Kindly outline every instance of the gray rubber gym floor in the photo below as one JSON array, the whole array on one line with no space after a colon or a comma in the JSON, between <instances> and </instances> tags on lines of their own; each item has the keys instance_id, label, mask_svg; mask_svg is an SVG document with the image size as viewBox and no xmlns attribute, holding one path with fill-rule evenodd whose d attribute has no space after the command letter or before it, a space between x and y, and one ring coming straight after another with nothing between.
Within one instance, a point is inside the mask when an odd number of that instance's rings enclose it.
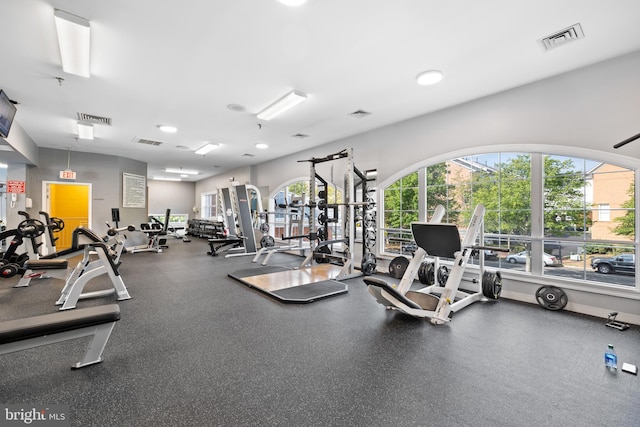
<instances>
[{"instance_id":1,"label":"gray rubber gym floor","mask_svg":"<svg viewBox=\"0 0 640 427\"><path fill-rule=\"evenodd\" d=\"M348 280L349 293L308 304L283 304L226 276L229 272L254 266L250 257L228 258L207 256L207 241L196 239L189 243L171 239L169 249L162 253L123 254L120 272L133 299L119 303L122 313L104 353L104 363L73 371L69 367L81 357L88 339L79 339L0 356L0 404L69 404L72 426L561 426L640 426L640 378L624 373L610 374L603 365L603 354L607 344L614 343L620 360L640 365L640 334L638 326L622 332L604 326L604 320L507 300L474 304L457 313L450 324L437 326L382 308L368 293L361 279ZM4 320L57 311L53 304L62 289L62 280L43 280L21 289L10 288L18 279L0 279L0 320ZM297 265L301 259L279 254L271 264ZM107 298L80 301L79 307L111 303L115 299ZM105 287L104 277L93 280L95 288Z\"/></svg>"}]
</instances>

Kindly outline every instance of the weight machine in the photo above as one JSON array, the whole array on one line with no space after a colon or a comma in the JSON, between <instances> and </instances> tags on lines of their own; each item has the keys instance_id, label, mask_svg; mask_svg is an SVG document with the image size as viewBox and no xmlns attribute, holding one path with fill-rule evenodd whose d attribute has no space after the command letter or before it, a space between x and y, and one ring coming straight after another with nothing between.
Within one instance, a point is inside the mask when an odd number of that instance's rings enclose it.
<instances>
[{"instance_id":1,"label":"weight machine","mask_svg":"<svg viewBox=\"0 0 640 427\"><path fill-rule=\"evenodd\" d=\"M346 279L359 276L363 273L356 272L354 261L354 255L356 232L355 226L356 220L356 207L360 207L366 211L371 212L372 200L368 199L367 182L374 180L367 173L363 173L355 165L353 159L353 149L349 148L321 158L314 158L298 161L310 163L310 195L309 206L310 210L309 233L307 237L310 241L311 251L299 267L309 267L313 261L320 263L337 262L342 263L342 267L336 279ZM347 158L347 171L344 177L344 203L328 203L328 181L317 173L316 166L321 163L338 160ZM342 222L343 238L329 239L328 227L329 223L338 221L338 211L343 208ZM343 244L343 254L333 254L332 247L337 244ZM368 258L368 271L375 270L375 256ZM362 201L356 201L356 186L361 186ZM316 229L316 213L321 226ZM320 183L318 192L316 186L316 182ZM374 262L373 270L369 265Z\"/></svg>"},{"instance_id":2,"label":"weight machine","mask_svg":"<svg viewBox=\"0 0 640 427\"><path fill-rule=\"evenodd\" d=\"M472 292L466 292L459 289L463 274L471 254L476 251L489 250L504 252L509 250L500 248L475 245L477 238L483 243L483 224L485 208L480 204L476 206L463 240L461 243L457 225L440 223L444 210L443 206L438 206L431 221L426 223L415 222L411 224L413 236L418 247L401 280L399 286L395 287L380 279L369 277L364 279L369 291L379 303L390 309L395 309L417 318L429 318L432 324L440 324L450 321L451 315L474 302L498 299L502 288L501 279L498 273L484 272L483 256L480 257L480 269L477 289ZM450 258L454 259L453 266L444 286L433 285L414 291L410 289L419 271L426 256Z\"/></svg>"},{"instance_id":3,"label":"weight machine","mask_svg":"<svg viewBox=\"0 0 640 427\"><path fill-rule=\"evenodd\" d=\"M258 217L257 213L262 211L262 201L258 188L252 185L233 185L235 186L220 189L218 192L220 198L219 201L227 229L227 233L226 237L229 239L241 239L241 243L228 250L237 250L237 252L228 254L225 257L239 256L256 254L257 248L255 233L254 219ZM255 199L255 207L251 205Z\"/></svg>"}]
</instances>

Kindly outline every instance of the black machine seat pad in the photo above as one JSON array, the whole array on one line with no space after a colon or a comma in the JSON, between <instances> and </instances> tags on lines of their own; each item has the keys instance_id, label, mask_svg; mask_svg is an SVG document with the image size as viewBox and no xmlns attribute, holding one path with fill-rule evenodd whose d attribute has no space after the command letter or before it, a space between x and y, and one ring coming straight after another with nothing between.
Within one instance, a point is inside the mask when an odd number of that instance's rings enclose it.
<instances>
[{"instance_id":1,"label":"black machine seat pad","mask_svg":"<svg viewBox=\"0 0 640 427\"><path fill-rule=\"evenodd\" d=\"M52 269L66 269L68 266L68 259L38 259L36 260L27 260L23 266L27 269L35 270Z\"/></svg>"},{"instance_id":2,"label":"black machine seat pad","mask_svg":"<svg viewBox=\"0 0 640 427\"><path fill-rule=\"evenodd\" d=\"M4 344L8 343L72 330L116 321L120 319L120 310L118 304L109 304L100 306L63 311L26 318L0 322L0 344Z\"/></svg>"},{"instance_id":3,"label":"black machine seat pad","mask_svg":"<svg viewBox=\"0 0 640 427\"><path fill-rule=\"evenodd\" d=\"M394 288L387 283L386 281L372 277L367 277L362 280L368 285L375 286L383 289L392 295L404 304L411 308L418 309L422 310L422 307L413 301L409 299L400 293Z\"/></svg>"},{"instance_id":4,"label":"black machine seat pad","mask_svg":"<svg viewBox=\"0 0 640 427\"><path fill-rule=\"evenodd\" d=\"M418 246L425 250L428 255L438 257L455 259L455 253L461 251L461 241L457 226L453 224L439 223L429 223L415 222L411 224L412 233L415 241Z\"/></svg>"}]
</instances>

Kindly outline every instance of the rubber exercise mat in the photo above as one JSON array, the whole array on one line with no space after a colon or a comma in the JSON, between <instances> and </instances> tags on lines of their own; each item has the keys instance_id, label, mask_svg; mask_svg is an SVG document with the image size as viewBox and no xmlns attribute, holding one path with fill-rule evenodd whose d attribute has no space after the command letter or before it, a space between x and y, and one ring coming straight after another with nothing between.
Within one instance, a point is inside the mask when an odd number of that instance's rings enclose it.
<instances>
[{"instance_id":1,"label":"rubber exercise mat","mask_svg":"<svg viewBox=\"0 0 640 427\"><path fill-rule=\"evenodd\" d=\"M347 285L333 280L324 280L326 281L317 282L283 289L276 291L270 292L271 295L284 302L293 303L309 303L319 299L337 295L348 292Z\"/></svg>"}]
</instances>

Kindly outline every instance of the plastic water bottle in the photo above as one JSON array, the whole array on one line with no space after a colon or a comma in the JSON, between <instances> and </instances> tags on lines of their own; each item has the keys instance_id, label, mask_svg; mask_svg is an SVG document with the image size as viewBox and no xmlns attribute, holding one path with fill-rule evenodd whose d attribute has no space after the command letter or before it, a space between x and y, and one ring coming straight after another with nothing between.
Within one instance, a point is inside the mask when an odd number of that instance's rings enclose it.
<instances>
[{"instance_id":1,"label":"plastic water bottle","mask_svg":"<svg viewBox=\"0 0 640 427\"><path fill-rule=\"evenodd\" d=\"M617 369L617 355L612 344L609 344L606 351L605 352L604 356L605 362L605 366L609 369Z\"/></svg>"}]
</instances>

